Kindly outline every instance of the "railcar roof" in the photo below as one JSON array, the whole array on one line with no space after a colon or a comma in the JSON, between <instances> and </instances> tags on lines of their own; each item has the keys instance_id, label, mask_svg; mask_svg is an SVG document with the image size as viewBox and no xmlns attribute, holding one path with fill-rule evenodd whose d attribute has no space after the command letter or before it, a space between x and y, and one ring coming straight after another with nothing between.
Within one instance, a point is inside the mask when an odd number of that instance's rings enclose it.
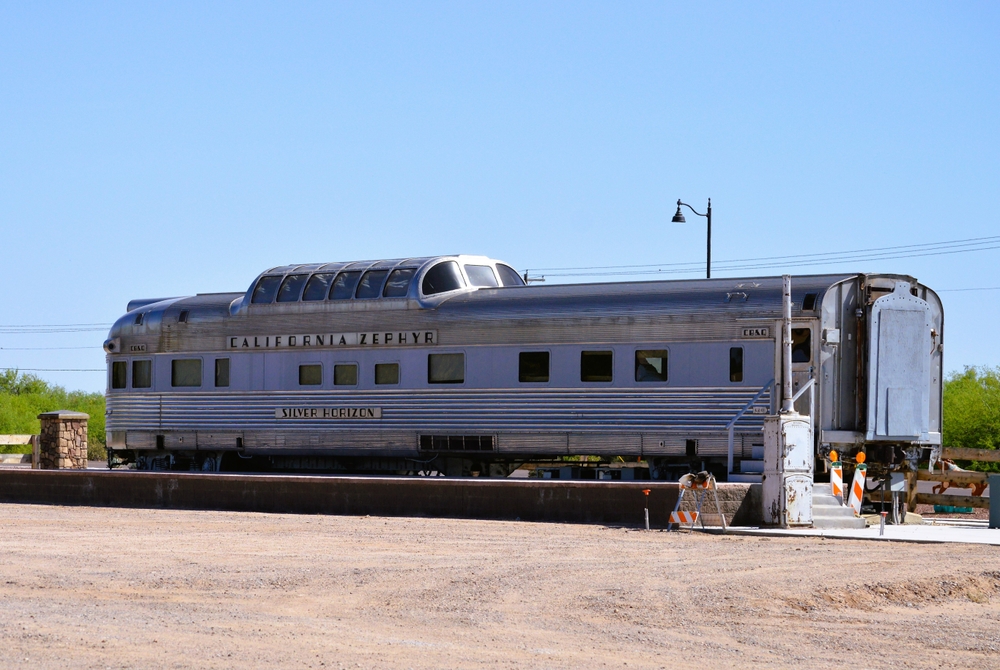
<instances>
[{"instance_id":1,"label":"railcar roof","mask_svg":"<svg viewBox=\"0 0 1000 670\"><path fill-rule=\"evenodd\" d=\"M782 278L778 276L534 285L497 288L481 287L444 296L437 303L425 304L404 301L396 304L403 309L432 309L444 319L554 318L590 313L613 318L625 318L668 308L677 316L707 312L732 311L756 318L780 317L782 309ZM168 314L170 323L187 320L198 322L225 320L236 313L232 308L246 301L247 293L215 293L153 301L132 301L129 313L120 318L112 329L112 335L139 332L133 329L142 326L157 330ZM792 298L795 312L800 312L807 295L812 294L816 305L821 304L826 291L840 282L861 276L916 282L912 276L891 274L838 273L792 276ZM379 268L426 266L447 257L435 256L377 261L288 265L273 268L257 276L311 272L341 268ZM367 310L371 305L352 306L350 300L337 305L328 302L294 303L297 313L311 313L314 309ZM467 259L484 257L458 256Z\"/></svg>"},{"instance_id":2,"label":"railcar roof","mask_svg":"<svg viewBox=\"0 0 1000 670\"><path fill-rule=\"evenodd\" d=\"M442 258L442 256L431 256L429 257L418 257L391 259L369 260L298 264L293 265L275 266L265 271L260 275L279 275L320 272L334 272L342 270L387 269L398 267L422 267L432 261Z\"/></svg>"},{"instance_id":3,"label":"railcar roof","mask_svg":"<svg viewBox=\"0 0 1000 670\"><path fill-rule=\"evenodd\" d=\"M441 311L474 312L483 318L507 318L529 312L554 316L564 311L577 313L590 311L608 314L637 312L669 306L679 312L694 312L719 309L752 310L759 314L770 312L780 313L782 306L782 277L733 278L546 285L535 285L511 290L481 289L477 292L455 296L438 307ZM792 303L801 306L805 295L814 294L820 302L827 289L841 281L855 277L857 273L819 275L792 275Z\"/></svg>"}]
</instances>

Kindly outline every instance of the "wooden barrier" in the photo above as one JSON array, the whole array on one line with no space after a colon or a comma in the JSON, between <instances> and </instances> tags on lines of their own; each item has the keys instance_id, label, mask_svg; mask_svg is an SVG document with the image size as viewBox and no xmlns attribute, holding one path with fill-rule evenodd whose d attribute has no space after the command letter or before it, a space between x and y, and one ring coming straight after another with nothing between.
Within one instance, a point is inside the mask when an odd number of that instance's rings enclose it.
<instances>
[{"instance_id":1,"label":"wooden barrier","mask_svg":"<svg viewBox=\"0 0 1000 670\"><path fill-rule=\"evenodd\" d=\"M973 471L958 471L945 469L941 472L918 471L916 479L922 481L946 482L955 488L970 488L976 485L984 485L989 483L989 473ZM991 499L979 496L964 496L916 493L913 497L914 504L921 504L989 509ZM1000 462L1000 450L967 448L943 447L941 455L941 459L956 460L970 460L986 462Z\"/></svg>"},{"instance_id":2,"label":"wooden barrier","mask_svg":"<svg viewBox=\"0 0 1000 670\"><path fill-rule=\"evenodd\" d=\"M937 494L926 494L918 493L917 498L917 502L921 504L962 507L968 507L988 509L990 506L990 499L986 497L974 496L964 496Z\"/></svg>"},{"instance_id":3,"label":"wooden barrier","mask_svg":"<svg viewBox=\"0 0 1000 670\"><path fill-rule=\"evenodd\" d=\"M39 446L40 444L38 435L0 435L0 446L16 446L31 445L32 448L31 459L32 468L37 468L39 459Z\"/></svg>"},{"instance_id":4,"label":"wooden barrier","mask_svg":"<svg viewBox=\"0 0 1000 670\"><path fill-rule=\"evenodd\" d=\"M954 460L971 460L989 462L1000 462L1000 449L984 449L943 447L942 451L942 458Z\"/></svg>"},{"instance_id":5,"label":"wooden barrier","mask_svg":"<svg viewBox=\"0 0 1000 670\"><path fill-rule=\"evenodd\" d=\"M988 483L988 473L972 471L949 471L941 473L926 471L918 471L917 475L917 479L921 481L948 482L954 485L963 485L962 488L967 488L971 485L975 484Z\"/></svg>"}]
</instances>

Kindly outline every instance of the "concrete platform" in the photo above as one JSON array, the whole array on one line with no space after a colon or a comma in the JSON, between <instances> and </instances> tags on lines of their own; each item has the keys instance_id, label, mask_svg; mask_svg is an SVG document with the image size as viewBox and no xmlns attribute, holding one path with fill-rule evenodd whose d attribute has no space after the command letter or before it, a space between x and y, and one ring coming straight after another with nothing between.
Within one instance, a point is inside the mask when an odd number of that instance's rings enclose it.
<instances>
[{"instance_id":1,"label":"concrete platform","mask_svg":"<svg viewBox=\"0 0 1000 670\"><path fill-rule=\"evenodd\" d=\"M457 478L310 476L141 472L96 470L61 471L0 468L0 502L12 503L318 514L441 517L608 524L640 527L643 523L644 489L649 489L650 527L665 528L679 491L677 483ZM752 525L760 523L761 498L760 485L719 484L720 503L729 523Z\"/></svg>"},{"instance_id":2,"label":"concrete platform","mask_svg":"<svg viewBox=\"0 0 1000 670\"><path fill-rule=\"evenodd\" d=\"M1000 529L989 529L985 523L976 526L964 525L949 526L926 523L919 525L887 525L883 536L879 535L878 525L862 529L773 529L753 527L736 527L729 529L728 534L741 535L793 537L823 537L833 539L867 540L891 542L926 543L964 543L994 545L1000 546ZM717 532L714 528L707 532Z\"/></svg>"}]
</instances>

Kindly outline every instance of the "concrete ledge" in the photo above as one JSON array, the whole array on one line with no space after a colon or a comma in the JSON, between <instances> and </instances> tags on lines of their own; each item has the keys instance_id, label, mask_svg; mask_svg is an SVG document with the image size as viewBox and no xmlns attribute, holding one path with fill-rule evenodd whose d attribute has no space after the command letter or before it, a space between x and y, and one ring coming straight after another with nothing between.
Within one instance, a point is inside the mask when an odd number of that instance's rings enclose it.
<instances>
[{"instance_id":1,"label":"concrete ledge","mask_svg":"<svg viewBox=\"0 0 1000 670\"><path fill-rule=\"evenodd\" d=\"M950 543L983 544L1000 546L1000 532L988 529L983 525L976 527L956 527L934 526L926 523L921 525L886 525L884 535L879 535L878 525L860 529L817 529L813 528L795 529L763 528L729 528L728 534L737 535L804 538L805 537L821 537L827 539L852 540L864 540L888 542L903 542L923 544ZM712 529L706 532L722 532Z\"/></svg>"},{"instance_id":2,"label":"concrete ledge","mask_svg":"<svg viewBox=\"0 0 1000 670\"><path fill-rule=\"evenodd\" d=\"M664 528L678 496L677 483L486 479L404 478L173 473L13 470L0 471L0 502L69 505L318 514L443 517L607 524L639 526L643 524L644 490L649 489L650 527ZM720 484L718 492L728 523L746 526L760 524L760 484ZM714 513L714 504L702 511Z\"/></svg>"}]
</instances>

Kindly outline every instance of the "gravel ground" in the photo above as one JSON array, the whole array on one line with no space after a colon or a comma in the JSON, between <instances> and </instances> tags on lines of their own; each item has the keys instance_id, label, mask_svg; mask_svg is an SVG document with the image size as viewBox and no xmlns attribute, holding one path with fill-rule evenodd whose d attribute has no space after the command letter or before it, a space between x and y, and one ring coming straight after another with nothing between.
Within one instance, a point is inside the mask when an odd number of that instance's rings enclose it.
<instances>
[{"instance_id":1,"label":"gravel ground","mask_svg":"<svg viewBox=\"0 0 1000 670\"><path fill-rule=\"evenodd\" d=\"M0 668L182 667L403 667L675 667L694 663L716 667L1000 667L1000 554L991 546L898 544L807 538L732 537L575 525L407 518L337 517L0 505Z\"/></svg>"}]
</instances>

